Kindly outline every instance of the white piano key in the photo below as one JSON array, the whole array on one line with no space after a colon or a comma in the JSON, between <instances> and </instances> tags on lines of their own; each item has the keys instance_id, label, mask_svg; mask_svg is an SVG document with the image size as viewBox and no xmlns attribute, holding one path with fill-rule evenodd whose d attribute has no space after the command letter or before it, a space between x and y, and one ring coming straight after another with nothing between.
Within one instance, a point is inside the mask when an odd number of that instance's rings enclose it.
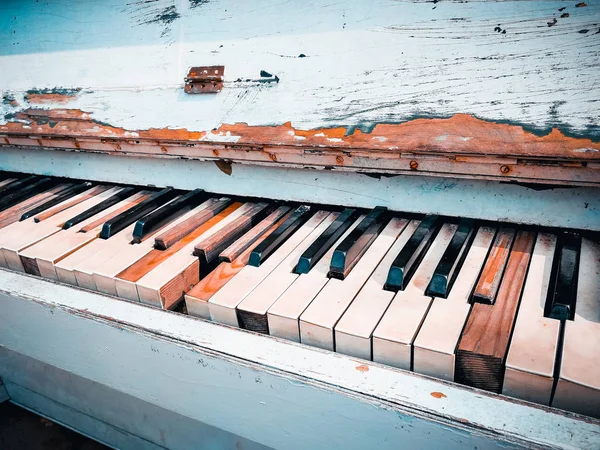
<instances>
[{"instance_id":1,"label":"white piano key","mask_svg":"<svg viewBox=\"0 0 600 450\"><path fill-rule=\"evenodd\" d=\"M247 202L242 205L187 244L141 278L135 283L141 303L164 309L171 309L183 298L184 292L199 282L200 272L200 265L198 257L193 255L194 249L198 244L210 237L237 219L255 208L255 203Z\"/></svg>"},{"instance_id":2,"label":"white piano key","mask_svg":"<svg viewBox=\"0 0 600 450\"><path fill-rule=\"evenodd\" d=\"M375 240L344 280L331 279L323 289L306 309L300 318L300 326L301 342L310 345L331 350L335 350L334 333L334 327L379 263L407 224L406 219L393 218Z\"/></svg>"},{"instance_id":3,"label":"white piano key","mask_svg":"<svg viewBox=\"0 0 600 450\"><path fill-rule=\"evenodd\" d=\"M408 370L411 370L412 356L412 344L430 306L432 298L425 295L425 291L436 268L451 240L457 227L455 224L444 224L432 244L404 291L398 291L373 334L373 360L379 362Z\"/></svg>"},{"instance_id":4,"label":"white piano key","mask_svg":"<svg viewBox=\"0 0 600 450\"><path fill-rule=\"evenodd\" d=\"M328 273L333 253L337 247L366 216L362 214L331 247L307 274L301 274L296 280L271 307L268 311L267 315L269 327L269 334L297 342L300 342L299 318L306 308L329 281Z\"/></svg>"},{"instance_id":5,"label":"white piano key","mask_svg":"<svg viewBox=\"0 0 600 450\"><path fill-rule=\"evenodd\" d=\"M470 296L474 288L495 236L496 228L481 227L478 231L469 250L455 282L447 299L434 297L429 310L414 342L413 349L413 371L451 381L454 381L455 352L463 328L471 308L469 301Z\"/></svg>"},{"instance_id":6,"label":"white piano key","mask_svg":"<svg viewBox=\"0 0 600 450\"><path fill-rule=\"evenodd\" d=\"M389 270L394 260L420 224L419 220L406 221L406 226L354 300L335 327L335 348L337 352L369 360L372 359L372 345L371 338L374 330L396 293L384 289Z\"/></svg>"},{"instance_id":7,"label":"white piano key","mask_svg":"<svg viewBox=\"0 0 600 450\"><path fill-rule=\"evenodd\" d=\"M548 293L557 239L555 235L540 232L537 237L530 264L507 357L502 393L507 395L542 404L549 405L553 388L555 361L560 330L560 320L544 317L544 309Z\"/></svg>"},{"instance_id":8,"label":"white piano key","mask_svg":"<svg viewBox=\"0 0 600 450\"><path fill-rule=\"evenodd\" d=\"M252 323L256 323L256 327L246 326L242 323L242 327L256 331L268 332L267 319L267 311L280 296L295 282L299 275L293 272L299 259L302 254L325 230L340 215L336 211L328 215L321 223L317 225L309 235L259 284L237 307L238 315L238 320L247 318Z\"/></svg>"},{"instance_id":9,"label":"white piano key","mask_svg":"<svg viewBox=\"0 0 600 450\"><path fill-rule=\"evenodd\" d=\"M551 406L600 418L600 360L599 356L600 342L600 242L595 242L583 237L581 245L576 303L574 320L566 320L559 378Z\"/></svg>"},{"instance_id":10,"label":"white piano key","mask_svg":"<svg viewBox=\"0 0 600 450\"><path fill-rule=\"evenodd\" d=\"M98 194L64 210L36 224L33 219L27 219L26 221L13 223L4 229L0 239L0 245L9 268L23 272L24 268L19 256L19 252L45 238L61 231L63 223L72 217L105 200L122 189L122 188L115 187L104 191ZM74 198L87 195L87 191ZM73 201L74 197L66 201Z\"/></svg>"},{"instance_id":11,"label":"white piano key","mask_svg":"<svg viewBox=\"0 0 600 450\"><path fill-rule=\"evenodd\" d=\"M239 326L236 309L240 302L258 286L262 280L270 274L310 233L317 225L329 215L329 211L318 211L302 226L297 230L263 263L259 267L251 266L246 266L232 279L215 294L209 301L209 309L212 320L233 326Z\"/></svg>"}]
</instances>

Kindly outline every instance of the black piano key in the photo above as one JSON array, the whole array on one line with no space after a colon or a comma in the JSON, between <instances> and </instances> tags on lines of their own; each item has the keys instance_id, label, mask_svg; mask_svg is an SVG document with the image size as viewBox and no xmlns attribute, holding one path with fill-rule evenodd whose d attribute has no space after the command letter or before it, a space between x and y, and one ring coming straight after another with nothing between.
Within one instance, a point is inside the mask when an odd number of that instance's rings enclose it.
<instances>
[{"instance_id":1,"label":"black piano key","mask_svg":"<svg viewBox=\"0 0 600 450\"><path fill-rule=\"evenodd\" d=\"M36 182L40 178L36 175L32 175L14 181L11 183L5 186L0 190L0 195L5 196L11 194L27 186L32 183Z\"/></svg>"},{"instance_id":2,"label":"black piano key","mask_svg":"<svg viewBox=\"0 0 600 450\"><path fill-rule=\"evenodd\" d=\"M343 279L357 263L361 256L365 253L381 231L387 222L388 214L387 208L378 206L372 210L360 223L338 246L333 253L329 274L331 277Z\"/></svg>"},{"instance_id":3,"label":"black piano key","mask_svg":"<svg viewBox=\"0 0 600 450\"><path fill-rule=\"evenodd\" d=\"M42 192L56 182L53 178L43 177L37 179L18 190L7 195L3 195L0 201L0 211L3 211L29 198Z\"/></svg>"},{"instance_id":4,"label":"black piano key","mask_svg":"<svg viewBox=\"0 0 600 450\"><path fill-rule=\"evenodd\" d=\"M34 216L74 196L79 194L93 186L91 182L85 182L80 184L69 187L63 190L55 196L47 201L36 207L24 213L19 220L22 221Z\"/></svg>"},{"instance_id":5,"label":"black piano key","mask_svg":"<svg viewBox=\"0 0 600 450\"><path fill-rule=\"evenodd\" d=\"M572 233L565 232L561 237L560 247L558 251L558 258L557 271L555 277L555 286L550 307L549 317L560 320L566 320L573 319L577 286L577 278L581 245L581 237Z\"/></svg>"},{"instance_id":6,"label":"black piano key","mask_svg":"<svg viewBox=\"0 0 600 450\"><path fill-rule=\"evenodd\" d=\"M284 241L302 225L307 221L310 216L311 207L306 205L302 205L295 210L281 225L255 248L250 255L248 264L252 266L259 267L261 263L265 261Z\"/></svg>"},{"instance_id":7,"label":"black piano key","mask_svg":"<svg viewBox=\"0 0 600 450\"><path fill-rule=\"evenodd\" d=\"M100 238L107 239L120 231L155 209L163 205L171 200L177 195L177 191L169 187L157 192L147 199L139 203L128 210L104 223L100 234Z\"/></svg>"},{"instance_id":8,"label":"black piano key","mask_svg":"<svg viewBox=\"0 0 600 450\"><path fill-rule=\"evenodd\" d=\"M64 229L68 229L90 218L108 208L134 194L137 188L127 187L103 201L81 213L66 221L62 228Z\"/></svg>"},{"instance_id":9,"label":"black piano key","mask_svg":"<svg viewBox=\"0 0 600 450\"><path fill-rule=\"evenodd\" d=\"M459 272L474 236L474 221L471 219L462 219L450 243L436 268L429 284L426 290L426 295L436 297L447 298L451 288Z\"/></svg>"},{"instance_id":10,"label":"black piano key","mask_svg":"<svg viewBox=\"0 0 600 450\"><path fill-rule=\"evenodd\" d=\"M169 203L155 210L138 220L135 225L133 233L133 239L134 243L140 243L145 235L156 230L168 220L173 220L202 203L208 197L203 189L196 189L183 195Z\"/></svg>"},{"instance_id":11,"label":"black piano key","mask_svg":"<svg viewBox=\"0 0 600 450\"><path fill-rule=\"evenodd\" d=\"M389 270L387 279L383 289L395 292L405 289L412 276L434 239L439 225L439 217L435 215L427 215L422 221L409 240L399 253Z\"/></svg>"},{"instance_id":12,"label":"black piano key","mask_svg":"<svg viewBox=\"0 0 600 450\"><path fill-rule=\"evenodd\" d=\"M358 211L350 208L346 208L342 212L336 219L310 246L301 256L296 267L296 273L302 274L308 273L310 270L329 249L355 221L358 215Z\"/></svg>"}]
</instances>

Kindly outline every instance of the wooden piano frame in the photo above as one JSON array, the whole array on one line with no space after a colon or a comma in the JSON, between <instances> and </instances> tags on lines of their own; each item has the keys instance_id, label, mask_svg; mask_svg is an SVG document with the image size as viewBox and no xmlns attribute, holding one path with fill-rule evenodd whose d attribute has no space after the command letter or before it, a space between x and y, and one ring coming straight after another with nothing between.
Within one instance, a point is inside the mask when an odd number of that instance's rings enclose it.
<instances>
[{"instance_id":1,"label":"wooden piano frame","mask_svg":"<svg viewBox=\"0 0 600 450\"><path fill-rule=\"evenodd\" d=\"M51 2L10 6L0 16L2 99L0 106L0 170L132 184L200 188L217 193L372 208L381 204L395 210L600 231L600 126L597 121L600 87L597 76L599 0L582 2L530 1L445 2L348 0L345 4L220 0L212 2L159 0L147 4L111 0L71 5ZM301 345L123 301L0 268L0 396L113 447L126 449L391 448L600 448L600 421ZM189 95L182 88L189 67L200 65L225 65L223 88L220 93Z\"/></svg>"}]
</instances>

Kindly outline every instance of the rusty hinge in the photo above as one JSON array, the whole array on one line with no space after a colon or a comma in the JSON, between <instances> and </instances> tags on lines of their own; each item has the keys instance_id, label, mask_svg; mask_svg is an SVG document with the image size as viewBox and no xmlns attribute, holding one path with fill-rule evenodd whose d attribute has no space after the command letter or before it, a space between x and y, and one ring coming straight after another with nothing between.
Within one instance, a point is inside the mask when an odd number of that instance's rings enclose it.
<instances>
[{"instance_id":1,"label":"rusty hinge","mask_svg":"<svg viewBox=\"0 0 600 450\"><path fill-rule=\"evenodd\" d=\"M189 94L216 93L221 91L223 87L223 82L224 66L200 66L190 68L189 72L185 80L185 84L184 91Z\"/></svg>"}]
</instances>

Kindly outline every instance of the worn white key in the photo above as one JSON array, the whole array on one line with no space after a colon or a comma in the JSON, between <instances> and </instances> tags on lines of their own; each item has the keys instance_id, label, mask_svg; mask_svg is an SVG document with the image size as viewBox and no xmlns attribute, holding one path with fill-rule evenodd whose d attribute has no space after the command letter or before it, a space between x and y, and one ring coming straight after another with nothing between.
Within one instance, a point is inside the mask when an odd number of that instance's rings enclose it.
<instances>
[{"instance_id":1,"label":"worn white key","mask_svg":"<svg viewBox=\"0 0 600 450\"><path fill-rule=\"evenodd\" d=\"M481 227L475 237L447 299L434 297L426 317L414 342L413 349L413 371L450 381L454 381L455 352L458 342L471 308L469 301L470 296L476 284L497 230L490 227Z\"/></svg>"},{"instance_id":2,"label":"worn white key","mask_svg":"<svg viewBox=\"0 0 600 450\"><path fill-rule=\"evenodd\" d=\"M321 223L317 225L309 235L251 292L237 307L238 318L243 328L261 332L268 332L267 317L267 310L290 286L300 276L293 271L301 255L325 230L339 215L336 211L328 215Z\"/></svg>"},{"instance_id":3,"label":"worn white key","mask_svg":"<svg viewBox=\"0 0 600 450\"><path fill-rule=\"evenodd\" d=\"M238 218L255 208L256 204L248 202L241 206L187 244L141 278L135 284L139 296L140 302L163 309L170 309L183 298L184 292L199 282L200 268L198 257L193 255L195 246L215 234Z\"/></svg>"},{"instance_id":4,"label":"worn white key","mask_svg":"<svg viewBox=\"0 0 600 450\"><path fill-rule=\"evenodd\" d=\"M93 278L98 290L98 291L136 302L139 302L139 296L135 282L129 281L117 275L153 251L155 243L155 237L165 233L199 213L200 211L208 208L219 202L228 202L230 199L222 198L220 199L209 199L198 206L153 232L142 242L133 246L139 248L134 251L130 251L130 256L126 258L113 257L94 270ZM173 251L174 244L170 248L163 251L169 253ZM179 240L186 239L188 237L183 237ZM189 232L188 236L195 231ZM208 220L214 220L213 216L212 218Z\"/></svg>"},{"instance_id":5,"label":"worn white key","mask_svg":"<svg viewBox=\"0 0 600 450\"><path fill-rule=\"evenodd\" d=\"M69 219L94 206L120 191L122 188L115 187L104 191L98 194L64 210L38 223L35 223L33 217L22 222L16 222L3 229L3 233L0 236L0 246L4 255L6 262L9 268L23 272L24 268L19 256L19 252L49 236L62 230L62 225ZM65 201L66 202L72 202L77 196ZM88 191L78 195L85 196Z\"/></svg>"},{"instance_id":6,"label":"worn white key","mask_svg":"<svg viewBox=\"0 0 600 450\"><path fill-rule=\"evenodd\" d=\"M296 280L279 298L270 308L267 313L269 334L297 342L300 342L299 318L306 308L329 281L328 274L333 254L337 247L366 216L362 214L323 256L307 274L301 274Z\"/></svg>"},{"instance_id":7,"label":"worn white key","mask_svg":"<svg viewBox=\"0 0 600 450\"><path fill-rule=\"evenodd\" d=\"M555 235L540 232L537 237L530 264L507 357L502 394L542 404L549 405L554 381L553 377L560 329L560 320L544 317L544 307L547 299L557 239Z\"/></svg>"},{"instance_id":8,"label":"worn white key","mask_svg":"<svg viewBox=\"0 0 600 450\"><path fill-rule=\"evenodd\" d=\"M389 270L394 260L420 224L420 220L407 221L407 224L399 236L360 291L354 300L335 327L335 348L337 352L369 360L372 359L372 345L371 338L373 332L394 296L394 292L383 290Z\"/></svg>"},{"instance_id":9,"label":"worn white key","mask_svg":"<svg viewBox=\"0 0 600 450\"><path fill-rule=\"evenodd\" d=\"M102 228L101 219L129 208L146 196L150 193L142 191L133 195L98 213L74 227L59 232L35 244L20 252L21 257L35 259L41 276L48 279L59 280L55 268L55 264L69 255L75 252L97 238ZM80 232L81 229L90 225L95 227L85 232Z\"/></svg>"},{"instance_id":10,"label":"worn white key","mask_svg":"<svg viewBox=\"0 0 600 450\"><path fill-rule=\"evenodd\" d=\"M600 242L595 242L582 238L574 321L566 320L559 378L551 406L595 417L600 418Z\"/></svg>"},{"instance_id":11,"label":"worn white key","mask_svg":"<svg viewBox=\"0 0 600 450\"><path fill-rule=\"evenodd\" d=\"M425 295L425 291L442 256L449 244L457 228L456 224L444 224L432 244L404 291L398 291L373 334L373 360L411 371L412 360L411 355L413 342L430 306L432 298Z\"/></svg>"},{"instance_id":12,"label":"worn white key","mask_svg":"<svg viewBox=\"0 0 600 450\"><path fill-rule=\"evenodd\" d=\"M239 326L236 309L239 304L249 294L310 234L313 229L329 215L329 211L318 211L302 226L297 230L263 263L259 267L249 266L245 267L209 300L209 309L212 320L234 326Z\"/></svg>"},{"instance_id":13,"label":"worn white key","mask_svg":"<svg viewBox=\"0 0 600 450\"><path fill-rule=\"evenodd\" d=\"M300 326L301 342L310 345L331 350L335 350L334 335L334 327L379 263L407 224L406 219L393 218L375 240L344 280L332 279L310 304L300 318Z\"/></svg>"}]
</instances>

